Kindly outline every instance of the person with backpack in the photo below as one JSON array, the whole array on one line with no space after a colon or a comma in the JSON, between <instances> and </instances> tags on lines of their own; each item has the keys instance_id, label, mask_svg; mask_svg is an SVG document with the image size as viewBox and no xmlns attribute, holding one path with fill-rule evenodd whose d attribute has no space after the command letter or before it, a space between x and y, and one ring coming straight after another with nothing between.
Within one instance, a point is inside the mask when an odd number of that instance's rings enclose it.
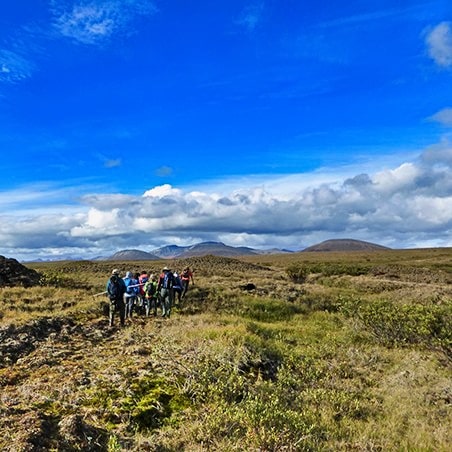
<instances>
[{"instance_id":1,"label":"person with backpack","mask_svg":"<svg viewBox=\"0 0 452 452\"><path fill-rule=\"evenodd\" d=\"M188 290L189 285L190 281L191 280L194 286L194 282L193 273L188 266L184 268L184 269L180 276L182 284L182 290L181 299L185 299L184 298Z\"/></svg>"},{"instance_id":2,"label":"person with backpack","mask_svg":"<svg viewBox=\"0 0 452 452\"><path fill-rule=\"evenodd\" d=\"M145 297L145 315L149 317L151 308L155 317L157 314L157 306L158 302L157 289L157 279L155 275L151 273L149 280L145 283L144 287Z\"/></svg>"},{"instance_id":3,"label":"person with backpack","mask_svg":"<svg viewBox=\"0 0 452 452\"><path fill-rule=\"evenodd\" d=\"M173 290L173 297L174 305L181 305L181 296L183 289L183 287L181 279L178 273L174 271L173 277L174 275Z\"/></svg>"},{"instance_id":4,"label":"person with backpack","mask_svg":"<svg viewBox=\"0 0 452 452\"><path fill-rule=\"evenodd\" d=\"M144 289L144 287L146 283L149 279L149 275L147 271L141 271L141 272L138 277L138 281L140 285L139 288L139 302L142 307L144 304L145 299L146 295Z\"/></svg>"},{"instance_id":5,"label":"person with backpack","mask_svg":"<svg viewBox=\"0 0 452 452\"><path fill-rule=\"evenodd\" d=\"M162 317L169 318L171 313L171 309L173 301L173 292L174 278L173 274L169 268L165 266L162 270L162 272L159 277L157 287L157 291L160 296L162 307Z\"/></svg>"},{"instance_id":6,"label":"person with backpack","mask_svg":"<svg viewBox=\"0 0 452 452\"><path fill-rule=\"evenodd\" d=\"M106 289L107 295L110 301L109 312L109 324L111 328L114 323L114 317L117 312L119 315L120 321L120 325L124 327L125 321L125 313L124 294L126 291L126 287L123 279L120 277L118 269L113 269L111 276L108 280L106 285Z\"/></svg>"},{"instance_id":7,"label":"person with backpack","mask_svg":"<svg viewBox=\"0 0 452 452\"><path fill-rule=\"evenodd\" d=\"M138 280L134 278L132 272L128 271L123 279L126 289L124 296L125 314L125 318L132 318L134 308L137 303L137 299L139 292L139 284Z\"/></svg>"}]
</instances>

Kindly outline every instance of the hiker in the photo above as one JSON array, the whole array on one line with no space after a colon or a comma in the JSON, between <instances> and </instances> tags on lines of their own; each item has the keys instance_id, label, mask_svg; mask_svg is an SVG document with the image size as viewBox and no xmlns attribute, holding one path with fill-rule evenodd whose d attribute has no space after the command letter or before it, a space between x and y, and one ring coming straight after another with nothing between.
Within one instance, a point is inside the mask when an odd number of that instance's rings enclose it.
<instances>
[{"instance_id":1,"label":"hiker","mask_svg":"<svg viewBox=\"0 0 452 452\"><path fill-rule=\"evenodd\" d=\"M145 298L145 294L144 287L146 283L149 279L149 275L147 271L141 271L141 272L138 278L138 281L140 285L139 288L140 288L139 293L140 300L140 304L143 305Z\"/></svg>"},{"instance_id":2,"label":"hiker","mask_svg":"<svg viewBox=\"0 0 452 452\"><path fill-rule=\"evenodd\" d=\"M165 266L162 270L158 280L157 291L160 296L160 300L162 305L162 317L170 318L171 309L173 301L173 283L174 278L173 274L169 268Z\"/></svg>"},{"instance_id":3,"label":"hiker","mask_svg":"<svg viewBox=\"0 0 452 452\"><path fill-rule=\"evenodd\" d=\"M182 287L182 291L181 298L182 300L185 296L188 290L190 279L192 282L194 286L194 284L193 273L188 266L186 267L185 267L181 275Z\"/></svg>"},{"instance_id":4,"label":"hiker","mask_svg":"<svg viewBox=\"0 0 452 452\"><path fill-rule=\"evenodd\" d=\"M125 314L125 318L132 318L133 311L135 306L137 302L137 299L139 292L138 280L134 278L132 272L128 271L123 279L126 288L126 292L124 294Z\"/></svg>"},{"instance_id":5,"label":"hiker","mask_svg":"<svg viewBox=\"0 0 452 452\"><path fill-rule=\"evenodd\" d=\"M125 321L125 308L123 296L126 291L126 287L123 280L119 275L119 269L114 269L106 285L106 291L110 301L109 314L109 324L111 328L114 323L114 318L116 311L119 315L120 319L120 325L124 327Z\"/></svg>"},{"instance_id":6,"label":"hiker","mask_svg":"<svg viewBox=\"0 0 452 452\"><path fill-rule=\"evenodd\" d=\"M142 295L141 291L144 286L144 282L143 285L139 285L138 287L137 296L137 300L135 305L137 312L141 313L143 312L144 304L144 295ZM143 272L139 273L140 272L136 272L133 277L137 280L137 284L141 284L140 277L141 276Z\"/></svg>"},{"instance_id":7,"label":"hiker","mask_svg":"<svg viewBox=\"0 0 452 452\"><path fill-rule=\"evenodd\" d=\"M173 300L176 306L176 299L177 301L177 305L181 305L181 296L183 289L182 281L178 273L174 272L173 294Z\"/></svg>"},{"instance_id":8,"label":"hiker","mask_svg":"<svg viewBox=\"0 0 452 452\"><path fill-rule=\"evenodd\" d=\"M157 290L157 277L153 274L151 274L148 281L144 284L145 300L145 315L149 317L151 308L155 317L157 314L158 297Z\"/></svg>"}]
</instances>

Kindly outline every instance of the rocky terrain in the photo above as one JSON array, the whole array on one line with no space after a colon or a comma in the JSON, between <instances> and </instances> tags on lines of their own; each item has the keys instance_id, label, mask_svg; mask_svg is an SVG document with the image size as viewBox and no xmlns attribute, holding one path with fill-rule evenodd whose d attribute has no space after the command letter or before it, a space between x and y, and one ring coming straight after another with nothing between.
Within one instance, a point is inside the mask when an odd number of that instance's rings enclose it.
<instances>
[{"instance_id":1,"label":"rocky terrain","mask_svg":"<svg viewBox=\"0 0 452 452\"><path fill-rule=\"evenodd\" d=\"M32 269L30 269L21 264L16 260L12 258L7 258L3 256L0 256L0 287L5 286L17 286L30 287L39 284L40 278L39 273Z\"/></svg>"},{"instance_id":2,"label":"rocky terrain","mask_svg":"<svg viewBox=\"0 0 452 452\"><path fill-rule=\"evenodd\" d=\"M100 355L108 359L114 353L121 353L120 344L113 341L114 331L106 328L106 320L80 325L68 319L44 318L27 325L18 328L11 326L0 329L0 386L1 390L0 407L2 430L0 445L1 450L14 452L21 451L46 451L56 447L60 450L105 450L105 432L95 426L85 410L73 410L82 403L81 396L91 380L96 378L92 364L93 358Z\"/></svg>"}]
</instances>

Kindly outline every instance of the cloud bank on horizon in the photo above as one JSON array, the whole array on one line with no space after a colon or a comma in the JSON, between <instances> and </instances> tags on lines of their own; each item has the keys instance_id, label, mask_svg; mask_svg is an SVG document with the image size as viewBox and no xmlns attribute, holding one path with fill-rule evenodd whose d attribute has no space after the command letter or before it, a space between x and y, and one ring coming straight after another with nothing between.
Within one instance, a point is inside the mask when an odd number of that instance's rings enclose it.
<instances>
[{"instance_id":1,"label":"cloud bank on horizon","mask_svg":"<svg viewBox=\"0 0 452 452\"><path fill-rule=\"evenodd\" d=\"M330 238L355 238L395 248L452 247L452 36L451 7L446 0L416 0L406 7L395 7L388 1L354 7L332 0L328 9L318 8L315 2L293 6L293 12L267 1L230 3L214 7L208 2L177 7L155 0L46 0L42 6L22 10L20 5L0 6L0 149L9 157L2 162L4 176L0 182L0 254L22 260L45 259L89 259L132 248L148 251L169 244L186 245L214 239L230 245L298 250Z\"/></svg>"},{"instance_id":2,"label":"cloud bank on horizon","mask_svg":"<svg viewBox=\"0 0 452 452\"><path fill-rule=\"evenodd\" d=\"M329 238L352 238L364 240L395 248L452 246L452 145L445 142L427 149L414 161L372 174L361 173L341 180L334 180L331 175L319 173L313 177L326 180L321 184L306 185L304 174L274 178L270 181L242 180L223 182L222 192L215 192L216 184L189 191L166 184L149 189L139 196L124 194L85 194L75 206L60 205L36 211L34 207L20 211L25 199L12 193L0 195L0 205L5 211L9 204L14 214L1 216L0 241L10 245L1 249L2 254L23 258L93 258L99 256L108 256L121 249L140 249L148 251L167 244L185 245L208 240L219 240L233 246L247 246L264 249L276 247L297 250ZM48 199L50 191L48 187L34 197ZM36 198L33 202L42 205Z\"/></svg>"}]
</instances>

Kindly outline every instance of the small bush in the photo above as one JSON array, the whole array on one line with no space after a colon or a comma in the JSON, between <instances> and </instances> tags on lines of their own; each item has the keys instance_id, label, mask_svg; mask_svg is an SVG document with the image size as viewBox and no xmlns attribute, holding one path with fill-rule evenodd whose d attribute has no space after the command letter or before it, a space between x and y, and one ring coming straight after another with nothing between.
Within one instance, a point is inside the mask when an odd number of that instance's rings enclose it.
<instances>
[{"instance_id":1,"label":"small bush","mask_svg":"<svg viewBox=\"0 0 452 452\"><path fill-rule=\"evenodd\" d=\"M286 269L286 273L289 277L294 283L304 283L309 273L309 269L305 266L306 265L294 263Z\"/></svg>"},{"instance_id":2,"label":"small bush","mask_svg":"<svg viewBox=\"0 0 452 452\"><path fill-rule=\"evenodd\" d=\"M443 305L400 304L385 300L365 301L354 298L340 298L338 301L339 309L348 316L357 319L381 342L387 345L422 344L428 346L439 347L450 356L452 351L452 306L450 302Z\"/></svg>"}]
</instances>

